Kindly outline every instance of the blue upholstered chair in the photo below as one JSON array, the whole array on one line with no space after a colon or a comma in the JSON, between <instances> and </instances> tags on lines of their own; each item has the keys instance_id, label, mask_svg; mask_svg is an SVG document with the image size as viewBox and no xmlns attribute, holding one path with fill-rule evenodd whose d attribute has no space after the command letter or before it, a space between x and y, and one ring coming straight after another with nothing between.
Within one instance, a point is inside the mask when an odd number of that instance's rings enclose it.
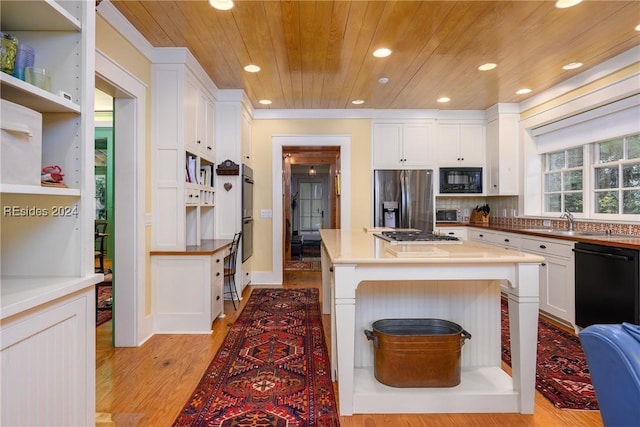
<instances>
[{"instance_id":1,"label":"blue upholstered chair","mask_svg":"<svg viewBox=\"0 0 640 427\"><path fill-rule=\"evenodd\" d=\"M600 324L592 325L582 330L579 335L586 357L602 418L606 427L634 427L640 425L640 326L626 323L620 324Z\"/></svg>"}]
</instances>

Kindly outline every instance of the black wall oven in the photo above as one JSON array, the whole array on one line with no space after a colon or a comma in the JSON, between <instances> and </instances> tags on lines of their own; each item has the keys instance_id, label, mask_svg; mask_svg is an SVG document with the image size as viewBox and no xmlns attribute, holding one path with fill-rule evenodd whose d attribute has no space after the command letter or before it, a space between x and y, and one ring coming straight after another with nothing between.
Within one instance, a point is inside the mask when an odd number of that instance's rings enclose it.
<instances>
[{"instance_id":1,"label":"black wall oven","mask_svg":"<svg viewBox=\"0 0 640 427\"><path fill-rule=\"evenodd\" d=\"M253 190L254 184L253 175L253 171L249 166L242 164L242 204L241 208L242 212L242 263L252 256L253 248Z\"/></svg>"}]
</instances>

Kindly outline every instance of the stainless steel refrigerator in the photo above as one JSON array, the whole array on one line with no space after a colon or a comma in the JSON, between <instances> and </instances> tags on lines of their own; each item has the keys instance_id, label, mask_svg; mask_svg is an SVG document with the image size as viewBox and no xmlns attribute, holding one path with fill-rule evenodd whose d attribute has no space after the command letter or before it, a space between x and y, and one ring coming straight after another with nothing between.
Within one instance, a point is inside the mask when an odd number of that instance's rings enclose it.
<instances>
[{"instance_id":1,"label":"stainless steel refrigerator","mask_svg":"<svg viewBox=\"0 0 640 427\"><path fill-rule=\"evenodd\" d=\"M406 228L413 228L428 232L433 232L434 201L433 196L433 170L374 170L374 226L379 227Z\"/></svg>"}]
</instances>

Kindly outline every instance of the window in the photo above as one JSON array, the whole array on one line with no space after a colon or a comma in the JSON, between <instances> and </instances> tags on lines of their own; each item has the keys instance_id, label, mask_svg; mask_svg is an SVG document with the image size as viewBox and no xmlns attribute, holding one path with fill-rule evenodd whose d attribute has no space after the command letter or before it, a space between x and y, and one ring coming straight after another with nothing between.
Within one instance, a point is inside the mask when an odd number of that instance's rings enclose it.
<instances>
[{"instance_id":1,"label":"window","mask_svg":"<svg viewBox=\"0 0 640 427\"><path fill-rule=\"evenodd\" d=\"M574 213L583 213L583 146L549 153L545 155L544 164L544 212L560 213L566 211Z\"/></svg>"},{"instance_id":2,"label":"window","mask_svg":"<svg viewBox=\"0 0 640 427\"><path fill-rule=\"evenodd\" d=\"M594 203L594 214L640 214L640 134L629 136L601 142L593 143L594 157L593 171L594 181L593 195Z\"/></svg>"}]
</instances>

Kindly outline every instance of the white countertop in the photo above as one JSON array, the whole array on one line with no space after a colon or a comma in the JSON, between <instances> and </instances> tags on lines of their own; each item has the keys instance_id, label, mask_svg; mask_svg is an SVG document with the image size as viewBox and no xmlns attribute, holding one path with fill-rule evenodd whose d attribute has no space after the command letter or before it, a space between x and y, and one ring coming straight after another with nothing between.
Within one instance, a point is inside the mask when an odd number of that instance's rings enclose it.
<instances>
[{"instance_id":1,"label":"white countertop","mask_svg":"<svg viewBox=\"0 0 640 427\"><path fill-rule=\"evenodd\" d=\"M5 277L1 278L0 291L0 319L5 319L9 317L31 309L59 298L64 297L78 291L101 282L103 274L92 274L84 277L21 277L17 278Z\"/></svg>"},{"instance_id":2,"label":"white countertop","mask_svg":"<svg viewBox=\"0 0 640 427\"><path fill-rule=\"evenodd\" d=\"M428 243L420 244L412 243L408 244L390 243L378 237L373 233L362 230L326 229L320 231L321 238L333 264L348 264L352 263L365 264L422 263L453 263L537 263L545 261L543 257L469 241Z\"/></svg>"}]
</instances>

